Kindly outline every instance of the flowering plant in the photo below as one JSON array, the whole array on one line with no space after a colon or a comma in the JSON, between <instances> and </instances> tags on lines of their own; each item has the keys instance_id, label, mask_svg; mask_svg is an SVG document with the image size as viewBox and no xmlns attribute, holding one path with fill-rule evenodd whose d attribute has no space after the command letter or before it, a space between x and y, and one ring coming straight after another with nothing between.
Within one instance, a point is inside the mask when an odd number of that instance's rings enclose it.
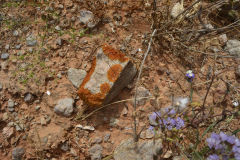
<instances>
[{"instance_id":1,"label":"flowering plant","mask_svg":"<svg viewBox=\"0 0 240 160\"><path fill-rule=\"evenodd\" d=\"M222 159L224 160L228 160L232 158L235 158L235 160L240 160L240 141L237 137L233 136L229 136L222 132L218 133L220 134L212 133L211 136L208 138L207 139L208 147L214 151L215 151L214 154L209 155L207 159L208 160L218 160Z\"/></svg>"}]
</instances>

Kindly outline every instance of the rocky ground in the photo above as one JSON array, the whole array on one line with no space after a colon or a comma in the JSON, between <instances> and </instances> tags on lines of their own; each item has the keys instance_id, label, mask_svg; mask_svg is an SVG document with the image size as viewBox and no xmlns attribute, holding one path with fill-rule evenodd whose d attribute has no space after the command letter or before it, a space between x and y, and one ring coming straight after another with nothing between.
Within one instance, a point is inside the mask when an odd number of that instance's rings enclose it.
<instances>
[{"instance_id":1,"label":"rocky ground","mask_svg":"<svg viewBox=\"0 0 240 160\"><path fill-rule=\"evenodd\" d=\"M125 151L124 145L132 146L133 142L128 139L132 137L133 129L133 117L134 109L132 101L125 101L108 106L86 118L81 118L97 109L88 106L80 99L77 93L79 87L90 68L93 59L99 46L106 43L121 51L131 58L138 69L148 45L152 29L152 1L132 1L128 0L98 1L68 0L60 1L2 0L0 4L0 113L0 159L46 159L52 160L61 159L73 159L77 160L90 159L127 159L122 153L132 155L133 153ZM157 140L158 145L154 148L152 140L154 134L146 130L149 126L148 115L152 112L168 106L173 102L171 97L189 97L190 85L186 79L185 74L188 69L193 70L196 76L193 83L194 93L192 98L193 104L187 104L199 107L204 98L214 71L217 75L206 101L206 106L213 109L218 114L222 108L222 99L227 90L227 95L224 99L224 108L235 110L232 101L239 102L240 98L240 40L239 27L238 30L222 32L213 36L200 38L188 52L177 47L180 43L185 44L180 38L193 38L195 34L173 39L168 37L156 39L152 46L152 50L146 60L139 84L138 96L151 98L139 100L137 104L137 126L143 129L140 135L140 155L144 153L145 159L152 159L153 153L163 147L161 141ZM133 98L136 78L112 101L120 101ZM230 125L224 123L221 128L233 131L239 128L239 117L234 117ZM204 19L209 28L222 27L212 20ZM159 2L157 6L161 9L168 7L172 8L175 3L166 4ZM172 158L179 154L172 152L167 158ZM184 136L190 136L191 132L186 130ZM185 6L191 5L190 0ZM200 24L196 29L202 29ZM205 5L212 2L205 1ZM213 59L216 54L218 58ZM120 145L121 141L126 143Z\"/></svg>"}]
</instances>

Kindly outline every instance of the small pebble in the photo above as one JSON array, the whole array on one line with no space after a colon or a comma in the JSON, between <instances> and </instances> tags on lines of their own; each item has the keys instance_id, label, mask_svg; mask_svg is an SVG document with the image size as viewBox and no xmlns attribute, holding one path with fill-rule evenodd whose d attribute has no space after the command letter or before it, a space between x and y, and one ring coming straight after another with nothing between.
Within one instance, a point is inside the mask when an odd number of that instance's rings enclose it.
<instances>
[{"instance_id":1,"label":"small pebble","mask_svg":"<svg viewBox=\"0 0 240 160\"><path fill-rule=\"evenodd\" d=\"M2 53L1 56L2 61L3 60L7 60L9 58L9 54L7 53Z\"/></svg>"},{"instance_id":2,"label":"small pebble","mask_svg":"<svg viewBox=\"0 0 240 160\"><path fill-rule=\"evenodd\" d=\"M35 109L37 112L41 107L40 106L36 106Z\"/></svg>"},{"instance_id":3,"label":"small pebble","mask_svg":"<svg viewBox=\"0 0 240 160\"><path fill-rule=\"evenodd\" d=\"M8 43L5 47L6 50L9 50L10 49L10 45Z\"/></svg>"},{"instance_id":4,"label":"small pebble","mask_svg":"<svg viewBox=\"0 0 240 160\"><path fill-rule=\"evenodd\" d=\"M21 44L19 44L15 46L16 49L20 49L21 48Z\"/></svg>"},{"instance_id":5,"label":"small pebble","mask_svg":"<svg viewBox=\"0 0 240 160\"><path fill-rule=\"evenodd\" d=\"M61 30L60 26L56 26L55 28L58 32L59 31Z\"/></svg>"},{"instance_id":6,"label":"small pebble","mask_svg":"<svg viewBox=\"0 0 240 160\"><path fill-rule=\"evenodd\" d=\"M13 36L17 37L19 34L20 33L16 30L13 31Z\"/></svg>"},{"instance_id":7,"label":"small pebble","mask_svg":"<svg viewBox=\"0 0 240 160\"><path fill-rule=\"evenodd\" d=\"M107 142L110 138L111 134L110 133L106 133L104 137L104 142Z\"/></svg>"}]
</instances>

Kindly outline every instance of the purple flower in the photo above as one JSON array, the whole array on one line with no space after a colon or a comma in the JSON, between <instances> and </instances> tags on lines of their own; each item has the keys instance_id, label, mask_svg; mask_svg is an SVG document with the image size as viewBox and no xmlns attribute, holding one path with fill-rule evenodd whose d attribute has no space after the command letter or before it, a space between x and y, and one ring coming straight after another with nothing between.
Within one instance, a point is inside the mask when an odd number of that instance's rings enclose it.
<instances>
[{"instance_id":1,"label":"purple flower","mask_svg":"<svg viewBox=\"0 0 240 160\"><path fill-rule=\"evenodd\" d=\"M240 154L234 154L235 158L235 160L240 160Z\"/></svg>"},{"instance_id":2,"label":"purple flower","mask_svg":"<svg viewBox=\"0 0 240 160\"><path fill-rule=\"evenodd\" d=\"M236 143L235 142L236 137L234 136L228 136L227 141L228 143L232 144Z\"/></svg>"},{"instance_id":3,"label":"purple flower","mask_svg":"<svg viewBox=\"0 0 240 160\"><path fill-rule=\"evenodd\" d=\"M210 155L207 159L208 160L219 160L220 159L218 155L214 154Z\"/></svg>"},{"instance_id":4,"label":"purple flower","mask_svg":"<svg viewBox=\"0 0 240 160\"><path fill-rule=\"evenodd\" d=\"M185 123L184 125L184 120L179 117L177 117L176 122L176 129L180 129L180 128L184 127Z\"/></svg>"},{"instance_id":5,"label":"purple flower","mask_svg":"<svg viewBox=\"0 0 240 160\"><path fill-rule=\"evenodd\" d=\"M176 113L177 112L173 109L169 108L165 108L165 113L167 113L169 115L175 115Z\"/></svg>"},{"instance_id":6,"label":"purple flower","mask_svg":"<svg viewBox=\"0 0 240 160\"><path fill-rule=\"evenodd\" d=\"M212 133L210 138L206 138L208 139L206 140L208 144L209 148L221 148L217 146L220 145L221 142L220 137L218 134L214 133Z\"/></svg>"},{"instance_id":7,"label":"purple flower","mask_svg":"<svg viewBox=\"0 0 240 160\"><path fill-rule=\"evenodd\" d=\"M154 132L154 128L155 127L151 126L147 129L150 130L152 132Z\"/></svg>"},{"instance_id":8,"label":"purple flower","mask_svg":"<svg viewBox=\"0 0 240 160\"><path fill-rule=\"evenodd\" d=\"M195 76L193 72L191 71L193 70L189 70L186 72L186 76L190 82L191 81L193 80Z\"/></svg>"},{"instance_id":9,"label":"purple flower","mask_svg":"<svg viewBox=\"0 0 240 160\"><path fill-rule=\"evenodd\" d=\"M236 137L234 144L239 147L240 147L240 140L237 138Z\"/></svg>"},{"instance_id":10,"label":"purple flower","mask_svg":"<svg viewBox=\"0 0 240 160\"><path fill-rule=\"evenodd\" d=\"M235 145L234 145L232 149L232 152L240 154L240 147L239 147Z\"/></svg>"},{"instance_id":11,"label":"purple flower","mask_svg":"<svg viewBox=\"0 0 240 160\"><path fill-rule=\"evenodd\" d=\"M226 133L220 132L220 134L219 135L222 141L227 141L228 139L228 135L224 134Z\"/></svg>"}]
</instances>

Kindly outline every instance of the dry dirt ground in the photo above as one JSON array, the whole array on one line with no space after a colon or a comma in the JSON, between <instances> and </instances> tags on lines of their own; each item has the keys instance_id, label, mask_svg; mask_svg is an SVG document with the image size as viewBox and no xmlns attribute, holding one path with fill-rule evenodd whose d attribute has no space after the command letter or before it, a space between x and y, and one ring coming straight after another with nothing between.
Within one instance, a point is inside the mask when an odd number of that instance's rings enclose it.
<instances>
[{"instance_id":1,"label":"dry dirt ground","mask_svg":"<svg viewBox=\"0 0 240 160\"><path fill-rule=\"evenodd\" d=\"M152 21L152 1L117 0L100 2L83 1L79 0L49 1L24 1L18 0L14 1L2 0L0 4L0 53L9 53L9 58L0 60L1 65L0 74L0 123L0 160L11 159L15 147L24 148L24 159L92 159L89 150L95 143L99 143L103 148L102 157L110 156L122 140L132 137L133 120L132 115L134 111L132 103L127 101L122 103L113 104L81 121L81 113L85 105L77 95L77 89L66 76L69 68L81 69L88 71L97 48L106 42L131 57L138 68L142 60L150 38ZM140 81L139 86L146 88L143 97L149 91L155 99L144 101L142 106L137 107L137 121L139 128L144 128L143 134L149 126L148 115L152 112L171 105L173 97L189 97L191 84L186 81L185 72L190 69L196 74L193 85L193 95L192 100L196 108L202 104L212 78L213 70L217 73L209 92L205 106L215 113L222 114L223 108L233 110L232 100L240 100L239 80L236 72L240 59L232 56L222 50L227 43L221 36L224 32L220 34L200 39L193 45L197 49L180 51L178 39L170 39L170 35L156 39L153 43L152 50L146 60ZM74 99L74 113L69 117L57 115L54 111L54 107L59 99L70 97ZM90 10L94 15L97 25L90 29L79 21L80 10ZM113 101L119 101L132 98L134 94L136 79ZM233 131L239 128L239 118L234 117L231 123L221 125L221 130ZM228 39L239 39L239 29L234 33L226 32ZM94 127L95 131L83 130L75 127L79 124ZM173 2L165 4L158 2L157 8L172 8ZM187 143L193 136L191 131L185 129L183 137L188 137ZM28 45L26 40L30 35L34 35L32 43L36 40L36 44ZM192 130L195 130L201 119L195 119ZM87 108L83 115L87 115L95 109ZM201 124L200 133L210 124ZM220 26L213 21L204 20L216 27ZM197 53L204 48L210 54ZM215 59L213 55L217 49L219 57ZM187 7L193 1L186 1ZM9 107L13 101L15 107ZM7 134L3 131L7 127ZM205 4L211 3L205 0ZM196 25L196 29L202 28Z\"/></svg>"}]
</instances>

